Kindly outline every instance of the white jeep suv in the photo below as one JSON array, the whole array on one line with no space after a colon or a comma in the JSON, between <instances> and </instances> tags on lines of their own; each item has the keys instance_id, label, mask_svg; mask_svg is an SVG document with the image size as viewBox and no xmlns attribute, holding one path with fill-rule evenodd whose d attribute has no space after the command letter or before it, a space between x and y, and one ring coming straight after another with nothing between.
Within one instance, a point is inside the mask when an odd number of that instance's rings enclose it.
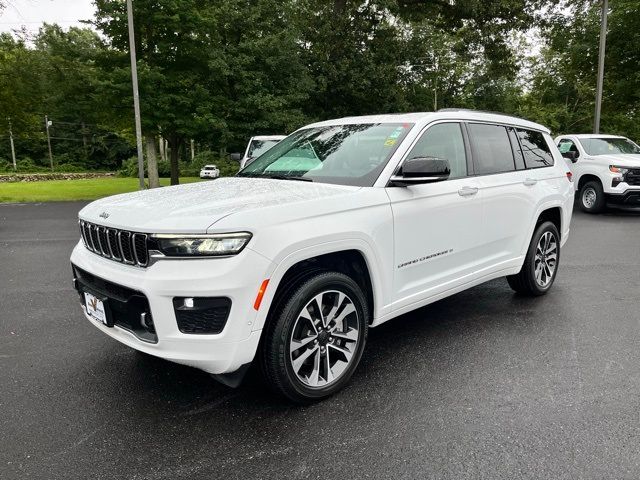
<instances>
[{"instance_id":1,"label":"white jeep suv","mask_svg":"<svg viewBox=\"0 0 640 480\"><path fill-rule=\"evenodd\" d=\"M232 178L113 196L89 204L79 212L81 237L71 256L75 283L86 318L99 330L134 349L209 372L228 385L238 384L251 362L258 361L271 387L297 402L323 398L344 387L358 365L366 343L368 328L489 280L506 276L513 290L528 295L542 295L550 289L557 274L561 247L568 238L574 192L571 176L546 127L524 120L502 115L459 110L437 112L359 117L321 122L297 130Z\"/></svg>"},{"instance_id":2,"label":"white jeep suv","mask_svg":"<svg viewBox=\"0 0 640 480\"><path fill-rule=\"evenodd\" d=\"M640 208L640 147L630 140L620 136L592 134L558 136L555 140L562 155L572 162L571 168L574 175L574 181L579 195L578 200L582 210L591 213L602 212L607 205L620 207L633 208Z\"/></svg>"}]
</instances>

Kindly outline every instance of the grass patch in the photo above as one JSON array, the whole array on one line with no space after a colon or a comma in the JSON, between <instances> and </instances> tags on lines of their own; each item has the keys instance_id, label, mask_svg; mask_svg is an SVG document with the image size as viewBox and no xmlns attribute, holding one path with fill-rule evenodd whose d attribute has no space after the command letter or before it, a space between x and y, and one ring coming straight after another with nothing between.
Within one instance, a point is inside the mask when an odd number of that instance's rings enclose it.
<instances>
[{"instance_id":1,"label":"grass patch","mask_svg":"<svg viewBox=\"0 0 640 480\"><path fill-rule=\"evenodd\" d=\"M138 190L138 178L113 178L104 178L69 180L55 180L31 182L6 182L0 183L0 203L17 203L63 201L84 200L93 200L104 197ZM201 180L195 177L186 177L180 179L180 183L189 183ZM167 177L160 180L163 186L169 185L170 181Z\"/></svg>"}]
</instances>

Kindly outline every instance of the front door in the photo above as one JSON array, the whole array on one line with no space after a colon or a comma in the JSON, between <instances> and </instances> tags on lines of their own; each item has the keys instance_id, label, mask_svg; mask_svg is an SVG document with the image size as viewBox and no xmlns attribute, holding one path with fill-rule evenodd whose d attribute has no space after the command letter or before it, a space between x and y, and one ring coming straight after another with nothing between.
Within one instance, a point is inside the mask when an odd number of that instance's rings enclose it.
<instances>
[{"instance_id":1,"label":"front door","mask_svg":"<svg viewBox=\"0 0 640 480\"><path fill-rule=\"evenodd\" d=\"M448 160L451 168L451 174L449 180L406 187L390 187L386 189L391 201L394 220L394 308L402 308L472 280L479 260L478 254L482 248L482 200L478 182L468 171L468 150L462 125L456 122L445 122L432 125L419 137L406 158L425 157L436 157Z\"/></svg>"}]
</instances>

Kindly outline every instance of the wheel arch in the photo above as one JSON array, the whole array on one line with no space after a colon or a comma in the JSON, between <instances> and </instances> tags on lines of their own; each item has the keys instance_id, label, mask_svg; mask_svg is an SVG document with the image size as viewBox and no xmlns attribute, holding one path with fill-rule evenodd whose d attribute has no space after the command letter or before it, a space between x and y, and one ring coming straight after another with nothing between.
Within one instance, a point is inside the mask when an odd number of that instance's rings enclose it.
<instances>
[{"instance_id":1,"label":"wheel arch","mask_svg":"<svg viewBox=\"0 0 640 480\"><path fill-rule=\"evenodd\" d=\"M368 246L355 244L330 247L325 244L324 248L316 249L306 249L293 253L279 263L272 273L267 290L257 318L254 324L254 330L258 330L263 328L270 314L279 307L281 301L292 286L317 272L328 271L337 271L348 275L354 279L363 290L371 313L370 324L379 314L383 303L380 275L373 253Z\"/></svg>"},{"instance_id":2,"label":"wheel arch","mask_svg":"<svg viewBox=\"0 0 640 480\"><path fill-rule=\"evenodd\" d=\"M597 181L604 187L602 180L598 175L590 173L586 173L582 175L581 175L578 181L577 188L578 193L588 181Z\"/></svg>"},{"instance_id":3,"label":"wheel arch","mask_svg":"<svg viewBox=\"0 0 640 480\"><path fill-rule=\"evenodd\" d=\"M539 225L547 221L549 221L555 225L558 231L561 238L562 239L563 232L562 228L563 224L562 213L562 208L559 206L552 206L541 211L537 219L536 223L534 227L534 233Z\"/></svg>"}]
</instances>

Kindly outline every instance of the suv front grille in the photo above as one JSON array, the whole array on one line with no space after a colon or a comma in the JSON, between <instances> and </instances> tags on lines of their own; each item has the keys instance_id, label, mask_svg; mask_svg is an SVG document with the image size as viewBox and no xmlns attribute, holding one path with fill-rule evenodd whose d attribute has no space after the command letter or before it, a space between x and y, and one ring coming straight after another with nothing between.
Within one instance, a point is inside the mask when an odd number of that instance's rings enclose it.
<instances>
[{"instance_id":1,"label":"suv front grille","mask_svg":"<svg viewBox=\"0 0 640 480\"><path fill-rule=\"evenodd\" d=\"M136 265L145 268L148 264L147 234L105 227L80 220L79 222L81 235L86 248L95 253L109 259L131 265Z\"/></svg>"}]
</instances>

